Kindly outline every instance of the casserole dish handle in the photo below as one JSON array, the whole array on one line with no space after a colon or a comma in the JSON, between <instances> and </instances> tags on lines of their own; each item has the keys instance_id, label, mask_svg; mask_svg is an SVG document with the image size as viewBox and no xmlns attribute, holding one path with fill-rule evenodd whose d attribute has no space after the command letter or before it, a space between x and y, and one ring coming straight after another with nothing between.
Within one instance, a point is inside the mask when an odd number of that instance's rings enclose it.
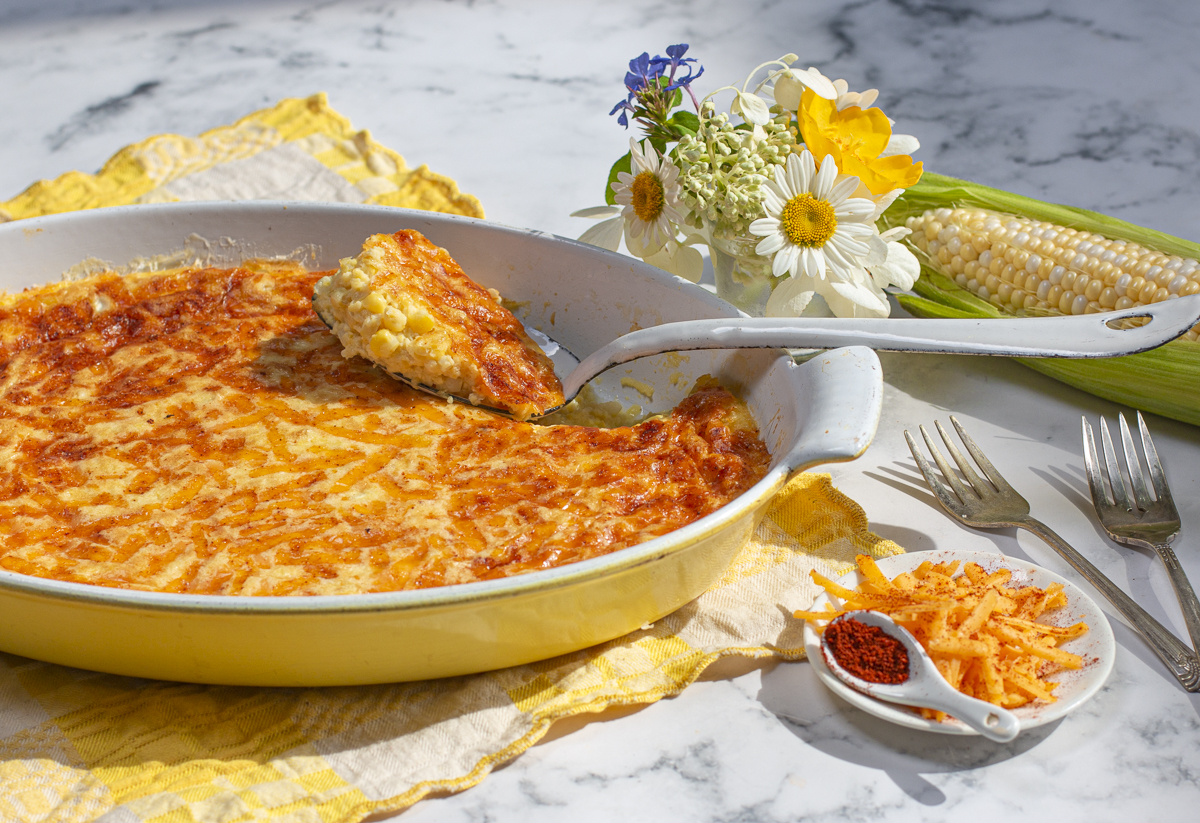
<instances>
[{"instance_id":1,"label":"casserole dish handle","mask_svg":"<svg viewBox=\"0 0 1200 823\"><path fill-rule=\"evenodd\" d=\"M798 388L802 395L798 405L801 418L797 421L801 435L783 461L791 475L819 464L854 460L866 451L874 436L880 419L882 403L882 368L876 353L869 348L856 346L825 351L797 367Z\"/></svg>"}]
</instances>

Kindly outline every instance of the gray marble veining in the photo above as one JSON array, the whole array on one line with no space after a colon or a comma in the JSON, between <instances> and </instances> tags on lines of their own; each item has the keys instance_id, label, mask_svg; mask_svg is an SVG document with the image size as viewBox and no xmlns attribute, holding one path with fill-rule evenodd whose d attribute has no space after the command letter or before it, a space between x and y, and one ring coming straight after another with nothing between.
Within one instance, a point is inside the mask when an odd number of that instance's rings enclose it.
<instances>
[{"instance_id":1,"label":"gray marble veining","mask_svg":"<svg viewBox=\"0 0 1200 823\"><path fill-rule=\"evenodd\" d=\"M734 3L712 0L451 1L238 2L167 0L6 0L0 11L0 199L69 169L95 170L120 147L161 131L194 135L286 97L328 91L332 105L416 165L426 163L480 197L491 219L576 237L588 225L568 212L600 202L607 170L631 137L609 116L630 57L683 41L707 68L699 89L741 81L752 66L790 51L855 88L875 87L899 130L919 136L926 168L1054 201L1087 207L1195 240L1200 196L1200 4L1167 0L928 0L762 0ZM462 795L424 801L402 816L410 821L662 821L1071 820L1187 819L1200 798L1200 697L1184 694L1136 637L1113 617L1119 648L1114 675L1097 698L1065 719L1004 744L907 732L853 710L821 687L806 663L755 668L740 676L697 683L678 698L596 721L542 743ZM876 443L862 459L833 469L836 484L864 506L876 531L914 550L951 547L1005 552L1071 575L1054 553L1029 536L960 529L933 507L902 442L901 431L954 411L1047 521L1182 637L1182 622L1164 574L1148 557L1106 541L1090 513L1077 428L1080 414L1112 416L1117 408L1005 361L884 354L886 406ZM1200 429L1154 419L1153 427L1185 525L1176 550L1193 581L1200 581Z\"/></svg>"}]
</instances>

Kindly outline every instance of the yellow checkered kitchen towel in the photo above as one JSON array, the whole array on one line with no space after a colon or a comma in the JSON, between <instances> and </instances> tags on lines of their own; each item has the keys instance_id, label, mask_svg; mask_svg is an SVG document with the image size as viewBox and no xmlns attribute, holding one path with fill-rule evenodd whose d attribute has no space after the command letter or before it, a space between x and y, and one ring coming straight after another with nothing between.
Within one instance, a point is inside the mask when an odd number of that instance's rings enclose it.
<instances>
[{"instance_id":1,"label":"yellow checkered kitchen towel","mask_svg":"<svg viewBox=\"0 0 1200 823\"><path fill-rule=\"evenodd\" d=\"M71 171L52 181L39 181L8 202L0 202L0 222L90 208L141 203L206 200L277 199L375 204L484 217L482 207L476 197L460 193L455 182L422 166L410 170L401 155L375 142L367 131L354 131L348 120L329 107L324 93L304 99L290 99L194 138L171 134L155 136L119 151L95 176Z\"/></svg>"},{"instance_id":2,"label":"yellow checkered kitchen towel","mask_svg":"<svg viewBox=\"0 0 1200 823\"><path fill-rule=\"evenodd\" d=\"M215 823L243 821L348 822L409 806L429 793L465 790L542 738L556 720L618 706L647 704L679 693L715 661L725 657L795 659L803 657L802 624L787 615L810 604L817 594L809 570L838 575L851 567L855 553L883 556L902 552L899 546L870 534L861 508L833 488L827 475L803 474L780 493L757 532L716 587L652 626L606 644L542 662L478 675L415 683L345 688L277 689L209 686L149 681L83 671L0 653L0 821ZM282 103L195 138L157 136L121 151L95 176L74 173L36 185L0 207L0 214L10 219L131 202L272 197L370 202L481 216L479 201L458 192L455 182L424 169L408 170L401 156L357 132L319 96Z\"/></svg>"}]
</instances>

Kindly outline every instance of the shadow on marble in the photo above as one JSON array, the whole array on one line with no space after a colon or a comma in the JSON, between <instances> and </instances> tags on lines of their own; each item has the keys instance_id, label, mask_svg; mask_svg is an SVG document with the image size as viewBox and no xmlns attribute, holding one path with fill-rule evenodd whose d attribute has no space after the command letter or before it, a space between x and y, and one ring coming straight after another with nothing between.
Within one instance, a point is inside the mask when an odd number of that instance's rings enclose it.
<instances>
[{"instance_id":1,"label":"shadow on marble","mask_svg":"<svg viewBox=\"0 0 1200 823\"><path fill-rule=\"evenodd\" d=\"M1097 603L1101 604L1108 618L1118 647L1131 654L1172 689L1187 698L1189 704L1196 717L1200 720L1200 694L1188 693L1147 645L1133 630L1111 613L1107 603L1097 598ZM1155 604L1141 597L1135 597L1138 603L1170 629L1171 623L1165 620L1161 609L1155 608ZM1116 668L1120 668L1121 662L1119 656ZM1176 636L1180 637L1180 632L1172 631ZM1187 640L1181 637L1182 642L1188 644Z\"/></svg>"},{"instance_id":2,"label":"shadow on marble","mask_svg":"<svg viewBox=\"0 0 1200 823\"><path fill-rule=\"evenodd\" d=\"M1074 472L1069 472L1057 466L1051 466L1046 470L1035 468L1030 469L1031 473L1041 479L1058 492L1087 518L1096 529L1098 537L1105 537L1102 528L1099 524L1086 479L1082 474L1082 468L1075 465L1067 465ZM1073 473L1079 473L1078 477Z\"/></svg>"},{"instance_id":3,"label":"shadow on marble","mask_svg":"<svg viewBox=\"0 0 1200 823\"><path fill-rule=\"evenodd\" d=\"M775 715L788 731L816 750L849 763L885 773L900 790L922 805L938 806L947 802L947 796L923 775L975 770L1018 757L1042 743L1063 721L1058 721L1022 733L1016 740L1006 744L995 743L978 736L945 735L905 728L872 716L842 701L822 684L809 664L778 667L763 676L759 699L763 706Z\"/></svg>"},{"instance_id":4,"label":"shadow on marble","mask_svg":"<svg viewBox=\"0 0 1200 823\"><path fill-rule=\"evenodd\" d=\"M541 746L576 732L592 724L609 722L637 714L653 705L651 702L645 704L610 707L600 712L575 715L555 721L546 734L535 743L534 747ZM764 658L751 658L731 656L717 660L710 665L697 677L696 682L706 682L732 680L755 671L761 671L764 677L782 662L778 659Z\"/></svg>"},{"instance_id":5,"label":"shadow on marble","mask_svg":"<svg viewBox=\"0 0 1200 823\"><path fill-rule=\"evenodd\" d=\"M1111 419L1119 412L1131 413L1129 408L1087 393L1028 368L1010 358L879 352L885 384L917 400L960 417L970 430L970 419L978 420L1009 431L1024 442L1048 442L1052 440L1075 444L1074 450L1082 461L1082 443L1079 432L1080 417L1085 416L1094 423L1101 415ZM1175 438L1200 446L1200 427L1149 414L1148 423L1156 437ZM1010 396L1019 400L1032 391L1040 397L1036 407L997 401L997 397ZM914 432L918 424L932 425L932 420L910 420L905 426Z\"/></svg>"},{"instance_id":6,"label":"shadow on marble","mask_svg":"<svg viewBox=\"0 0 1200 823\"><path fill-rule=\"evenodd\" d=\"M922 490L928 488L914 467L911 471L914 472L910 475L885 467L880 467L880 470L908 482L900 482L884 475L869 471L863 471L864 475L905 493L928 506L932 515L946 518L962 530L989 538L997 547L997 552L1034 562L1022 552L1016 542L1016 529L980 530L972 529L945 514L937 500L932 494ZM932 538L919 531L906 530L923 538L925 542L931 542ZM914 546L909 546L899 540L895 541L912 551L917 550ZM870 529L882 535L873 522ZM909 468L905 464L897 462L903 468ZM934 549L936 545L931 545L927 548Z\"/></svg>"},{"instance_id":7,"label":"shadow on marble","mask_svg":"<svg viewBox=\"0 0 1200 823\"><path fill-rule=\"evenodd\" d=\"M891 540L909 552L932 551L938 548L934 537L919 530L891 524L872 521L869 526L870 532L885 539Z\"/></svg>"},{"instance_id":8,"label":"shadow on marble","mask_svg":"<svg viewBox=\"0 0 1200 823\"><path fill-rule=\"evenodd\" d=\"M921 502L934 509L938 509L938 502L925 483L914 463L906 463L894 460L893 465L900 467L904 472L884 466L878 466L879 470L894 477L887 477L864 469L864 475L887 485Z\"/></svg>"}]
</instances>

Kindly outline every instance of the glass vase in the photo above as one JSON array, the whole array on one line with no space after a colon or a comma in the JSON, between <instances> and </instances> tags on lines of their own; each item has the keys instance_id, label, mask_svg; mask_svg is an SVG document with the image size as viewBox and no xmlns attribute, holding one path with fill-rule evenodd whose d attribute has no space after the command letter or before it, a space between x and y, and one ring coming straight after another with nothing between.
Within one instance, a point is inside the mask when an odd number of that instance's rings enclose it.
<instances>
[{"instance_id":1,"label":"glass vase","mask_svg":"<svg viewBox=\"0 0 1200 823\"><path fill-rule=\"evenodd\" d=\"M724 237L714 233L710 247L717 296L751 316L763 316L772 288L771 261L754 253L754 247L761 239L753 236Z\"/></svg>"}]
</instances>

